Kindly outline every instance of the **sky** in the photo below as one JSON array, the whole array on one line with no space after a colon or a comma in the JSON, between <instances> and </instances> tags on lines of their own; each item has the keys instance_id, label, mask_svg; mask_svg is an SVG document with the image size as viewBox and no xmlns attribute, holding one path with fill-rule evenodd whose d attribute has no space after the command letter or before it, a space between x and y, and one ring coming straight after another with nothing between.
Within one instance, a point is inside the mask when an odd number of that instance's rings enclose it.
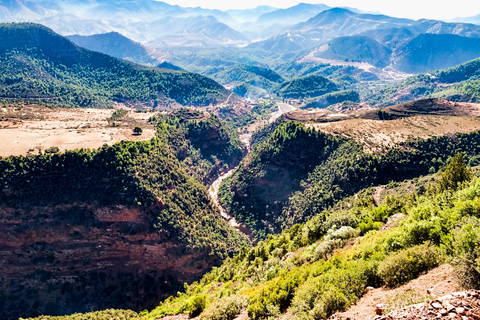
<instances>
[{"instance_id":1,"label":"sky","mask_svg":"<svg viewBox=\"0 0 480 320\"><path fill-rule=\"evenodd\" d=\"M390 16L414 19L426 18L431 19L447 20L459 17L468 17L480 14L480 1L476 0L399 0L392 1L390 0L320 0L316 1L300 0L244 0L240 1L216 0L163 0L171 4L177 4L184 7L200 7L212 9L219 9L223 10L230 9L241 9L254 8L260 5L267 5L279 8L284 8L294 6L300 2L311 3L322 3L333 7L338 6L346 6L355 8L366 11L377 12Z\"/></svg>"}]
</instances>

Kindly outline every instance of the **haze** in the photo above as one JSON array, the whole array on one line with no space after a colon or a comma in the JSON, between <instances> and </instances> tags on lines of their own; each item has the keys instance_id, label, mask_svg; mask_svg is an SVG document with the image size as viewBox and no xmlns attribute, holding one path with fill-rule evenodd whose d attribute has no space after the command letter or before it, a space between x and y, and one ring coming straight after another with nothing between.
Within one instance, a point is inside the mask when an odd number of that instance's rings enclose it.
<instances>
[{"instance_id":1,"label":"haze","mask_svg":"<svg viewBox=\"0 0 480 320\"><path fill-rule=\"evenodd\" d=\"M426 1L410 0L398 1L366 0L346 0L334 1L330 0L320 1L310 1L306 0L305 3L322 3L331 6L347 6L366 11L377 12L387 15L415 19L427 18L432 19L448 20L460 17L466 17L480 14L480 2L468 0L446 1L424 0ZM284 0L280 1L274 0L266 0L262 1L252 0L246 0L239 2L234 2L214 0L174 0L176 1L166 1L171 4L177 4L181 6L195 7L199 6L205 8L226 10L227 9L241 9L254 8L261 5L266 5L281 8L287 8L299 3L294 0Z\"/></svg>"}]
</instances>

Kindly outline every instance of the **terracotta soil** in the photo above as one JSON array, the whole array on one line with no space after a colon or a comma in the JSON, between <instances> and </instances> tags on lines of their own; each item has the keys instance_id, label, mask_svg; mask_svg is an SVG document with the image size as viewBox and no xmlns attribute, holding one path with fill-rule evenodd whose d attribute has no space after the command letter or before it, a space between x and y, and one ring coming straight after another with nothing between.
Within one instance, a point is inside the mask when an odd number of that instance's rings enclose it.
<instances>
[{"instance_id":1,"label":"terracotta soil","mask_svg":"<svg viewBox=\"0 0 480 320\"><path fill-rule=\"evenodd\" d=\"M451 265L446 264L440 266L417 278L411 281L406 284L394 289L380 288L371 289L354 305L344 312L340 312L333 315L329 320L372 320L377 316L376 311L376 306L380 304L386 304L396 296L410 292L415 294L420 298L427 298L432 295L438 297L450 294L459 291L460 287L453 275L455 271Z\"/></svg>"}]
</instances>

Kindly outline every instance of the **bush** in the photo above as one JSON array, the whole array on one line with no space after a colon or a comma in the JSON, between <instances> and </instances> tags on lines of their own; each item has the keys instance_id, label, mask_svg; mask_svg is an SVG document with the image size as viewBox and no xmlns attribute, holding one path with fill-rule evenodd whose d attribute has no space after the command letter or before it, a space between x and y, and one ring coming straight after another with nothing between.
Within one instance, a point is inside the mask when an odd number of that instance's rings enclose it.
<instances>
[{"instance_id":1,"label":"bush","mask_svg":"<svg viewBox=\"0 0 480 320\"><path fill-rule=\"evenodd\" d=\"M466 166L463 159L465 153L458 153L447 165L443 170L441 174L441 178L438 183L440 191L451 190L457 190L460 184L466 181L471 180L472 176L470 168Z\"/></svg>"},{"instance_id":2,"label":"bush","mask_svg":"<svg viewBox=\"0 0 480 320\"><path fill-rule=\"evenodd\" d=\"M204 311L200 318L202 320L232 320L240 313L242 309L248 305L248 297L244 296L230 296L222 299L213 303L209 308Z\"/></svg>"},{"instance_id":3,"label":"bush","mask_svg":"<svg viewBox=\"0 0 480 320\"><path fill-rule=\"evenodd\" d=\"M455 258L453 259L452 263L458 271L456 275L462 287L466 289L479 289L480 287L480 219L476 218L471 218L470 221L460 228L457 229L454 236L453 249Z\"/></svg>"},{"instance_id":4,"label":"bush","mask_svg":"<svg viewBox=\"0 0 480 320\"><path fill-rule=\"evenodd\" d=\"M400 285L419 276L424 271L430 270L438 264L436 257L435 248L428 243L413 247L388 256L383 262L381 262L378 268L378 274L386 286L391 287L395 287Z\"/></svg>"},{"instance_id":5,"label":"bush","mask_svg":"<svg viewBox=\"0 0 480 320\"><path fill-rule=\"evenodd\" d=\"M323 319L327 318L336 311L344 310L358 299L362 294L366 286L372 282L371 278L375 270L375 265L361 260L353 262L342 263L341 259L330 259L324 266L331 265L330 269L319 272L319 276L310 278L296 290L291 309L295 316L295 319ZM337 268L332 265L339 265Z\"/></svg>"},{"instance_id":6,"label":"bush","mask_svg":"<svg viewBox=\"0 0 480 320\"><path fill-rule=\"evenodd\" d=\"M354 237L357 237L360 233L355 229L349 226L344 226L337 230L333 228L329 230L328 231L326 237L325 235L325 240L343 239L344 240Z\"/></svg>"},{"instance_id":7,"label":"bush","mask_svg":"<svg viewBox=\"0 0 480 320\"><path fill-rule=\"evenodd\" d=\"M205 308L206 306L206 295L202 294L201 295L197 295L192 298L188 301L184 307L184 312L187 313L190 318L196 317L196 316L200 315Z\"/></svg>"}]
</instances>

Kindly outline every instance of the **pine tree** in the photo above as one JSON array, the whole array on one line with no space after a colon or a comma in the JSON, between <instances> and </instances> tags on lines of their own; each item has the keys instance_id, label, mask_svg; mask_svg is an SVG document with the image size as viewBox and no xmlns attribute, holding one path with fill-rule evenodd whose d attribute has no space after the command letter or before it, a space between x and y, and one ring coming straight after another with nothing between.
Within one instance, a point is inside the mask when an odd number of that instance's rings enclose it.
<instances>
[{"instance_id":1,"label":"pine tree","mask_svg":"<svg viewBox=\"0 0 480 320\"><path fill-rule=\"evenodd\" d=\"M452 190L457 190L459 185L465 181L471 180L472 176L470 168L465 165L464 158L464 152L457 154L447 165L443 170L441 174L441 178L439 181L439 191Z\"/></svg>"}]
</instances>

